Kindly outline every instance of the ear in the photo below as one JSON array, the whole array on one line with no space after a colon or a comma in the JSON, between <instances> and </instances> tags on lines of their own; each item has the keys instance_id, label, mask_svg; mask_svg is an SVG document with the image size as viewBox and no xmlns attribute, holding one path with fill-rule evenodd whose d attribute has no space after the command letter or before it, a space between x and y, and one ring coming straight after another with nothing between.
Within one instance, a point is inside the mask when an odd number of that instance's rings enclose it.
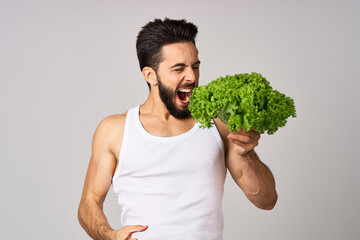
<instances>
[{"instance_id":1,"label":"ear","mask_svg":"<svg viewBox=\"0 0 360 240\"><path fill-rule=\"evenodd\" d=\"M143 75L143 76L147 82L151 85L152 85L156 86L157 84L157 77L155 71L150 67L144 67L142 71Z\"/></svg>"}]
</instances>

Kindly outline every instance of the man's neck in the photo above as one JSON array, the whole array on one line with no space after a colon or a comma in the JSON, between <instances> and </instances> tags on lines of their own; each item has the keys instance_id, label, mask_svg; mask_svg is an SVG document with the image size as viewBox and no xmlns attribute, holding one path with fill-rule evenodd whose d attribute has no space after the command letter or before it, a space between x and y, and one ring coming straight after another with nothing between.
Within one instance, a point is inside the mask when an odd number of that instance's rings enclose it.
<instances>
[{"instance_id":1,"label":"man's neck","mask_svg":"<svg viewBox=\"0 0 360 240\"><path fill-rule=\"evenodd\" d=\"M140 121L146 131L153 135L158 136L167 137L179 135L184 133L190 130L194 125L195 121L192 117L181 119L176 118L170 114L166 107L161 100L157 101L149 97L145 102L145 103L141 105L139 111L139 115Z\"/></svg>"}]
</instances>

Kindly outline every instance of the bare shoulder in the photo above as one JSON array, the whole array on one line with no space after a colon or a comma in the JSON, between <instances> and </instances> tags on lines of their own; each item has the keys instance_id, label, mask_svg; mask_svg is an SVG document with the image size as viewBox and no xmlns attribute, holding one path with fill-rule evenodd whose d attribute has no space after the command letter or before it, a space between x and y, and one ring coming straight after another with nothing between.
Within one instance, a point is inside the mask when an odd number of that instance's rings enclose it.
<instances>
[{"instance_id":1,"label":"bare shoulder","mask_svg":"<svg viewBox=\"0 0 360 240\"><path fill-rule=\"evenodd\" d=\"M112 177L117 165L116 156L115 152L120 148L121 140L126 117L126 113L122 114L112 115L103 119L98 126L94 134L92 146L92 153L85 181L82 198L82 202L87 199L94 200L102 203L111 184Z\"/></svg>"},{"instance_id":2,"label":"bare shoulder","mask_svg":"<svg viewBox=\"0 0 360 240\"><path fill-rule=\"evenodd\" d=\"M106 131L110 131L123 127L124 124L125 126L125 123L127 112L124 113L111 115L103 119L100 123L98 127L99 130Z\"/></svg>"},{"instance_id":3,"label":"bare shoulder","mask_svg":"<svg viewBox=\"0 0 360 240\"><path fill-rule=\"evenodd\" d=\"M110 151L116 156L120 149L121 144L123 136L124 129L127 112L120 114L110 115L102 120L99 124L94 134L93 143L93 149L96 149L100 145L102 149L107 149Z\"/></svg>"}]
</instances>

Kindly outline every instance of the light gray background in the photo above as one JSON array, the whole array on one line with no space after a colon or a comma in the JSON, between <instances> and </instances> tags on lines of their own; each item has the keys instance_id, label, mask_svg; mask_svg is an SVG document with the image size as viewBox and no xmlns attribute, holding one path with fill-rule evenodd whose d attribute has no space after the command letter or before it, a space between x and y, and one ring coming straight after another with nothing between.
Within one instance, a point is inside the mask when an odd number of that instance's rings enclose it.
<instances>
[{"instance_id":1,"label":"light gray background","mask_svg":"<svg viewBox=\"0 0 360 240\"><path fill-rule=\"evenodd\" d=\"M279 200L273 211L263 211L253 206L235 184L229 174L226 182L224 198L225 240L240 239L360 239L359 134L360 111L359 80L360 5L358 1L174 1L52 1L0 0L0 105L1 109L0 140L0 239L89 239L77 222L77 208L91 151L92 135L99 122L108 115L121 113L145 100L148 93L147 87L138 68L135 47L135 40L140 27L157 17L185 18L199 25L198 46L202 63L200 80L203 85L220 76L231 74L256 71L267 77L272 86L295 100L298 116L272 136L263 135L257 151L276 177ZM120 210L116 204L116 199L111 189L106 200L105 211L113 227L120 227L119 218Z\"/></svg>"}]
</instances>

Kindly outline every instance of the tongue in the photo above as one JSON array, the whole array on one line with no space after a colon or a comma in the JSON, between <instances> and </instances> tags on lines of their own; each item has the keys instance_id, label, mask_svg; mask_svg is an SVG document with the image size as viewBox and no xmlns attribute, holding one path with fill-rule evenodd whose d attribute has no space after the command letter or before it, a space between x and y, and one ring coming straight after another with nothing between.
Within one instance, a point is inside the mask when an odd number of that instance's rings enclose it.
<instances>
[{"instance_id":1,"label":"tongue","mask_svg":"<svg viewBox=\"0 0 360 240\"><path fill-rule=\"evenodd\" d=\"M179 92L178 95L181 100L184 100L186 96L184 92Z\"/></svg>"},{"instance_id":2,"label":"tongue","mask_svg":"<svg viewBox=\"0 0 360 240\"><path fill-rule=\"evenodd\" d=\"M189 98L188 96L191 94L183 92L178 92L178 96L181 101L185 103L187 103Z\"/></svg>"}]
</instances>

